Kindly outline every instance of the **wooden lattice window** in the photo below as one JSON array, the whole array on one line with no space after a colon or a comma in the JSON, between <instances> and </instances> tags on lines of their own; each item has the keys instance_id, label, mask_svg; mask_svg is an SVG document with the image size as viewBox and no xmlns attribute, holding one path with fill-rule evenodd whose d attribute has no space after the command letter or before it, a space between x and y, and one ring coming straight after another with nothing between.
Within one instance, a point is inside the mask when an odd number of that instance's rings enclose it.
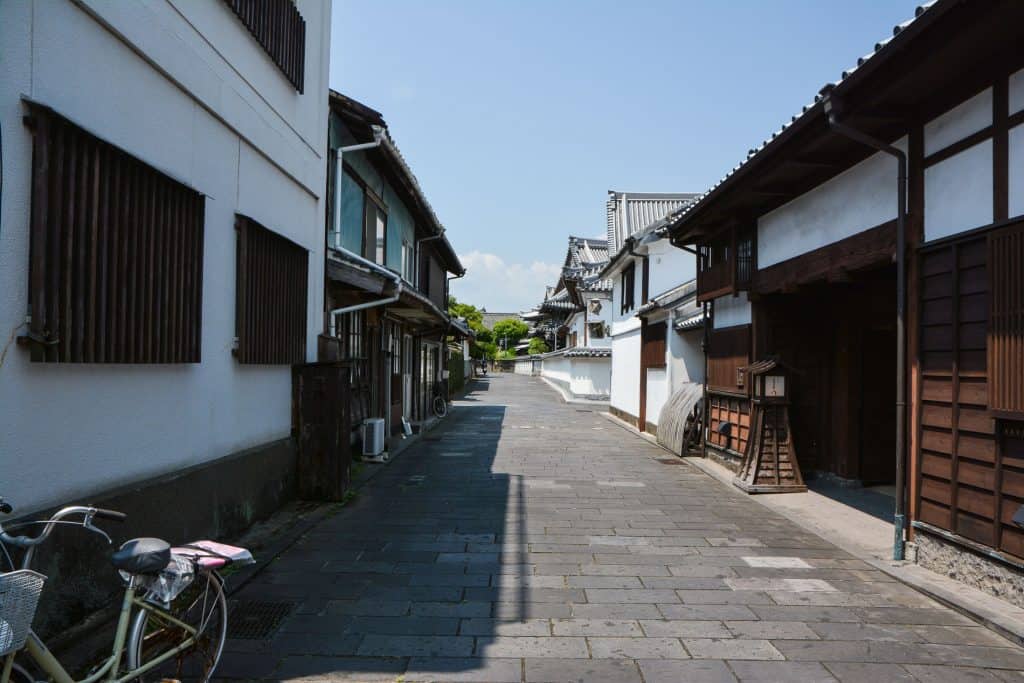
<instances>
[{"instance_id":1,"label":"wooden lattice window","mask_svg":"<svg viewBox=\"0 0 1024 683\"><path fill-rule=\"evenodd\" d=\"M308 272L308 251L244 215L236 218L237 240L236 277L236 328L237 346L235 354L241 364L292 364L305 362L306 352Z\"/></svg>"},{"instance_id":2,"label":"wooden lattice window","mask_svg":"<svg viewBox=\"0 0 1024 683\"><path fill-rule=\"evenodd\" d=\"M293 0L225 0L226 4L230 7L298 92L302 93L304 89L304 72L306 25Z\"/></svg>"},{"instance_id":3,"label":"wooden lattice window","mask_svg":"<svg viewBox=\"0 0 1024 683\"><path fill-rule=\"evenodd\" d=\"M1024 224L1018 224L991 234L988 241L991 302L991 312L987 343L989 372L989 409L1016 418L1024 417Z\"/></svg>"},{"instance_id":4,"label":"wooden lattice window","mask_svg":"<svg viewBox=\"0 0 1024 683\"><path fill-rule=\"evenodd\" d=\"M44 106L32 105L26 121L33 132L28 334L24 337L33 361L104 363L199 363L201 344L204 196L116 147L92 135Z\"/></svg>"}]
</instances>

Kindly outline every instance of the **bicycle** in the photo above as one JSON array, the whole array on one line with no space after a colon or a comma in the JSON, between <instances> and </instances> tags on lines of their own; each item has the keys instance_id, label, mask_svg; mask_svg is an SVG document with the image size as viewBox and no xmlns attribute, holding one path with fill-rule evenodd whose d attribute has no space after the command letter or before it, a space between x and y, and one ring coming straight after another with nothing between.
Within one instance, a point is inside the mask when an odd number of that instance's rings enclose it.
<instances>
[{"instance_id":1,"label":"bicycle","mask_svg":"<svg viewBox=\"0 0 1024 683\"><path fill-rule=\"evenodd\" d=\"M434 383L433 388L432 410L435 415L440 418L446 417L448 410L448 405L445 384L440 381Z\"/></svg>"},{"instance_id":2,"label":"bicycle","mask_svg":"<svg viewBox=\"0 0 1024 683\"><path fill-rule=\"evenodd\" d=\"M111 555L111 563L126 583L110 656L93 667L85 678L77 682L30 628L46 577L31 568L34 553L58 524L80 526L113 542L107 533L93 524L94 520L123 521L128 517L121 512L86 506L64 507L47 520L31 521L0 528L0 558L6 558L13 571L0 574L0 683L31 683L37 680L25 663L31 662L41 673L57 683L117 683L169 677L209 682L221 656L227 632L227 607L224 595L224 580L218 571L232 563L252 563L252 555L245 549L202 540L174 548L158 538L139 538L128 541ZM44 528L37 536L8 534L12 529L39 524ZM7 546L24 549L20 568L16 568ZM9 514L13 508L0 497L0 513ZM75 522L65 519L80 516Z\"/></svg>"}]
</instances>

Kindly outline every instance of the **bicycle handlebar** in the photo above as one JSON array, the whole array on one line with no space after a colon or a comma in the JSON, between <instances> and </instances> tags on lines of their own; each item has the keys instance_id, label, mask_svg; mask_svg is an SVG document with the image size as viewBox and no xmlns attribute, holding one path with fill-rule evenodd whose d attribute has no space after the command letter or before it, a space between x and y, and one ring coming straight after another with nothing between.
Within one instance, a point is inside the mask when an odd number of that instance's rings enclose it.
<instances>
[{"instance_id":1,"label":"bicycle handlebar","mask_svg":"<svg viewBox=\"0 0 1024 683\"><path fill-rule=\"evenodd\" d=\"M60 520L71 515L80 514L84 515L83 526L95 531L91 526L91 521L94 517L116 521L124 521L127 517L124 513L87 506L69 506L60 510L47 520L43 529L37 536L31 537L26 535L18 536L12 536L4 531L0 524L0 541L24 548L30 548L44 542L51 533L53 529Z\"/></svg>"}]
</instances>

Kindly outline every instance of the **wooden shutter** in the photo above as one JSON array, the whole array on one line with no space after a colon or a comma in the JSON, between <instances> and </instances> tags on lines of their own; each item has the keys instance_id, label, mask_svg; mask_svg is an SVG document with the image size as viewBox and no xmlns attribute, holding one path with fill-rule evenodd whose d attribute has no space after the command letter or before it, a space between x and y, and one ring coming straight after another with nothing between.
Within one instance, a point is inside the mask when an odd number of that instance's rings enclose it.
<instances>
[{"instance_id":1,"label":"wooden shutter","mask_svg":"<svg viewBox=\"0 0 1024 683\"><path fill-rule=\"evenodd\" d=\"M273 61L299 93L304 92L304 72L306 23L295 5L294 0L225 0L226 4L230 7Z\"/></svg>"},{"instance_id":2,"label":"wooden shutter","mask_svg":"<svg viewBox=\"0 0 1024 683\"><path fill-rule=\"evenodd\" d=\"M989 409L1009 417L1024 418L1024 222L990 234L988 242L991 297L990 301L991 313L988 331Z\"/></svg>"},{"instance_id":3,"label":"wooden shutter","mask_svg":"<svg viewBox=\"0 0 1024 683\"><path fill-rule=\"evenodd\" d=\"M642 369L666 367L666 345L667 323L660 322L651 324L643 324L641 336L641 365Z\"/></svg>"},{"instance_id":4,"label":"wooden shutter","mask_svg":"<svg viewBox=\"0 0 1024 683\"><path fill-rule=\"evenodd\" d=\"M735 393L747 394L749 389L746 382L740 383L740 369L750 364L750 353L751 343L750 339L751 325L741 325L712 331L709 338L707 382L709 389Z\"/></svg>"},{"instance_id":5,"label":"wooden shutter","mask_svg":"<svg viewBox=\"0 0 1024 683\"><path fill-rule=\"evenodd\" d=\"M68 121L48 108L33 105L27 122L34 133L31 209L28 342L33 362L180 363L201 361L201 341L204 202L202 195Z\"/></svg>"},{"instance_id":6,"label":"wooden shutter","mask_svg":"<svg viewBox=\"0 0 1024 683\"><path fill-rule=\"evenodd\" d=\"M236 333L238 344L235 354L241 364L292 364L305 362L306 352L308 273L308 253L304 248L269 230L250 218L240 215L236 218L237 240L236 275Z\"/></svg>"}]
</instances>

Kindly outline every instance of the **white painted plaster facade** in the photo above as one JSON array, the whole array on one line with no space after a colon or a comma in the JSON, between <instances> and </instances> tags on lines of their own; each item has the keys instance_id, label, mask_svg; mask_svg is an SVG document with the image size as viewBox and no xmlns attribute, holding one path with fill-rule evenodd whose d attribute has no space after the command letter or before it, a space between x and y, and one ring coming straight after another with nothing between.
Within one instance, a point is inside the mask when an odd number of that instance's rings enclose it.
<instances>
[{"instance_id":1,"label":"white painted plaster facade","mask_svg":"<svg viewBox=\"0 0 1024 683\"><path fill-rule=\"evenodd\" d=\"M4 470L3 492L25 513L66 501L88 498L112 487L202 463L288 436L291 424L290 368L286 366L240 366L232 356L235 314L235 213L244 213L309 250L307 358L316 358L316 336L322 325L323 232L330 11L328 0L296 0L307 26L305 95L297 92L225 3L159 0L144 3L54 0L46 3L0 2L0 37L5 63L0 75L0 122L3 138L3 188L0 239L0 328L5 341L26 317L31 156L31 136L22 123L24 97L37 101L205 195L202 363L174 365L33 364L22 349L10 347L0 373L0 458Z\"/></svg>"},{"instance_id":2,"label":"white painted plaster facade","mask_svg":"<svg viewBox=\"0 0 1024 683\"><path fill-rule=\"evenodd\" d=\"M713 302L713 328L718 329L749 324L752 320L752 312L750 303L746 292L740 292L737 296L729 295L716 298Z\"/></svg>"}]
</instances>

